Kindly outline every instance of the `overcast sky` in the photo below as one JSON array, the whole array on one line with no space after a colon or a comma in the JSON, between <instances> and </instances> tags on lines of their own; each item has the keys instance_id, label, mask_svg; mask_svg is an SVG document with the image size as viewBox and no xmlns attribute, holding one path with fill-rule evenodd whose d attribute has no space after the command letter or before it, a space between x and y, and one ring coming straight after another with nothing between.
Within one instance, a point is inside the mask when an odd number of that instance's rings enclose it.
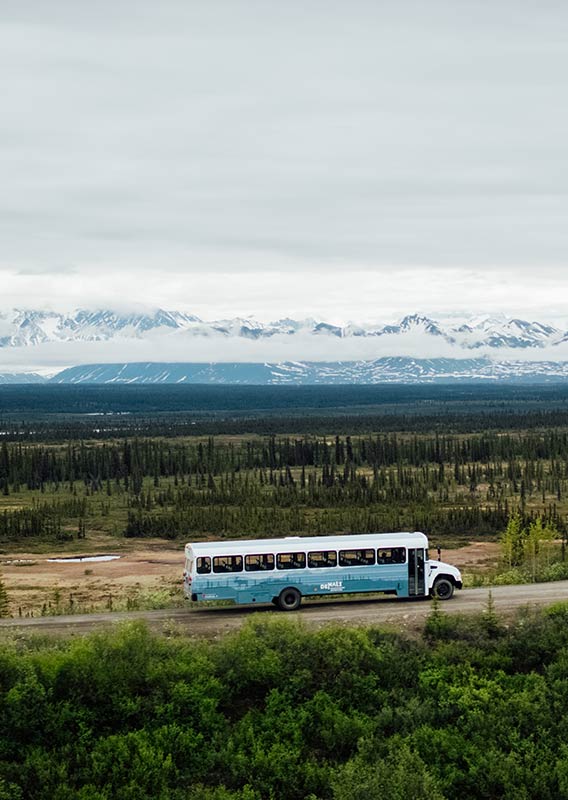
<instances>
[{"instance_id":1,"label":"overcast sky","mask_svg":"<svg viewBox=\"0 0 568 800\"><path fill-rule=\"evenodd\" d=\"M1 0L0 15L0 261L3 308L18 306L54 308L143 305L186 309L207 318L256 314L260 319L311 314L338 321L389 319L414 310L434 314L494 311L568 324L568 4L563 0L320 0L159 0Z\"/></svg>"}]
</instances>

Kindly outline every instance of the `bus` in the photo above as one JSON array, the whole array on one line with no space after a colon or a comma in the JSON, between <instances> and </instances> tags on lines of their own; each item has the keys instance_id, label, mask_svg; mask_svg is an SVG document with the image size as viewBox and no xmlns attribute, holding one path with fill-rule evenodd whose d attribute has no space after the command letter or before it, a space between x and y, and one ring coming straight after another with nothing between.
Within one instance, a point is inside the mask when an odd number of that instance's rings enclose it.
<instances>
[{"instance_id":1,"label":"bus","mask_svg":"<svg viewBox=\"0 0 568 800\"><path fill-rule=\"evenodd\" d=\"M428 538L421 532L392 533L306 537L189 543L185 548L184 595L196 603L215 600L231 600L238 604L255 604L272 603L285 612L298 609L303 598L366 592L377 592L412 598L435 596L442 600L451 599L456 588L462 589L461 575L457 567L428 558Z\"/></svg>"}]
</instances>

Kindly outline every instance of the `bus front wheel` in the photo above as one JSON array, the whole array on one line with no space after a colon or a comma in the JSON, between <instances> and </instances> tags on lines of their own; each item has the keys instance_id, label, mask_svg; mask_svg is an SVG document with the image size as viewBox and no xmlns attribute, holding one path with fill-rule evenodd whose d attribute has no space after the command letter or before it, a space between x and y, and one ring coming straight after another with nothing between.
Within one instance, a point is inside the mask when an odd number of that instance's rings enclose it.
<instances>
[{"instance_id":1,"label":"bus front wheel","mask_svg":"<svg viewBox=\"0 0 568 800\"><path fill-rule=\"evenodd\" d=\"M441 577L435 581L432 592L433 596L441 600L450 600L454 593L454 584L449 578Z\"/></svg>"},{"instance_id":2,"label":"bus front wheel","mask_svg":"<svg viewBox=\"0 0 568 800\"><path fill-rule=\"evenodd\" d=\"M277 601L278 609L285 611L293 611L298 609L301 603L301 594L296 588L285 588L280 594Z\"/></svg>"}]
</instances>

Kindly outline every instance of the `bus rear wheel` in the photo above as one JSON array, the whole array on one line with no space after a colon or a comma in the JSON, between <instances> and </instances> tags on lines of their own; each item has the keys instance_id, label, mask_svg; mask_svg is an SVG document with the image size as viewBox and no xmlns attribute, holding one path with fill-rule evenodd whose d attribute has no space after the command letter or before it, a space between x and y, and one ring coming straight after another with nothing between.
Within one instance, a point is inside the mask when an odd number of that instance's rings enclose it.
<instances>
[{"instance_id":1,"label":"bus rear wheel","mask_svg":"<svg viewBox=\"0 0 568 800\"><path fill-rule=\"evenodd\" d=\"M277 604L278 608L283 611L293 611L299 609L301 602L301 594L296 588L287 588L282 591L278 597Z\"/></svg>"},{"instance_id":2,"label":"bus rear wheel","mask_svg":"<svg viewBox=\"0 0 568 800\"><path fill-rule=\"evenodd\" d=\"M435 581L432 592L435 597L441 600L450 600L454 593L454 584L449 578L441 577Z\"/></svg>"}]
</instances>

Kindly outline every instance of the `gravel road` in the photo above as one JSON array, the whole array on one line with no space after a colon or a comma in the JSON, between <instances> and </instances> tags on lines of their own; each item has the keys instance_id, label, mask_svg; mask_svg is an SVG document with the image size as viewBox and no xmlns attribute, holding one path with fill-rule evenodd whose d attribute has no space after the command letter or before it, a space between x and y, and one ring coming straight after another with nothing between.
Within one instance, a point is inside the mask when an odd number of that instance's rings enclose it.
<instances>
[{"instance_id":1,"label":"gravel road","mask_svg":"<svg viewBox=\"0 0 568 800\"><path fill-rule=\"evenodd\" d=\"M202 637L214 638L239 628L254 613L269 616L276 615L299 619L309 626L317 627L332 622L350 625L390 624L404 629L418 626L431 611L431 602L422 600L398 600L389 596L378 596L375 600L353 598L334 601L305 603L299 611L286 614L279 612L271 606L247 607L201 608L197 610L189 605L183 609L45 617L35 618L12 618L0 620L0 633L25 633L71 635L87 633L95 629L108 628L127 620L144 619L151 628L160 631L173 624L180 633ZM492 593L495 609L498 613L507 614L521 607L545 606L560 600L568 600L568 581L547 583L494 587ZM447 613L469 613L482 611L487 606L488 588L477 588L456 592L452 600L442 603L440 607Z\"/></svg>"}]
</instances>

